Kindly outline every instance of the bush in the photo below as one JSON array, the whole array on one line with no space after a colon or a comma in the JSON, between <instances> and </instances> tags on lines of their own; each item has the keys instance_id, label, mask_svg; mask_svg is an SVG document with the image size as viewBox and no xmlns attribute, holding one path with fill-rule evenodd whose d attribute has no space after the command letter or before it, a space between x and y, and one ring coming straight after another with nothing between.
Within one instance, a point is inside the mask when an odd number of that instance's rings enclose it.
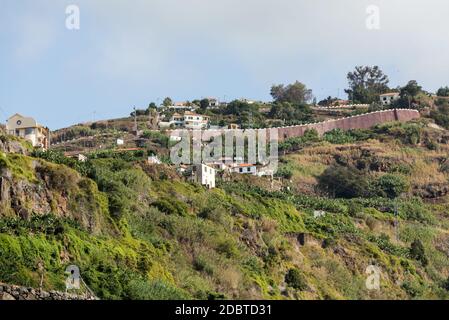
<instances>
[{"instance_id":1,"label":"bush","mask_svg":"<svg viewBox=\"0 0 449 320\"><path fill-rule=\"evenodd\" d=\"M276 177L280 177L288 180L292 178L293 174L293 170L290 167L286 166L281 166L277 171L275 175Z\"/></svg>"},{"instance_id":2,"label":"bush","mask_svg":"<svg viewBox=\"0 0 449 320\"><path fill-rule=\"evenodd\" d=\"M356 139L350 132L341 130L342 129L334 129L324 134L324 140L333 144L340 144L351 143L356 141Z\"/></svg>"},{"instance_id":3,"label":"bush","mask_svg":"<svg viewBox=\"0 0 449 320\"><path fill-rule=\"evenodd\" d=\"M393 199L398 197L409 189L409 185L407 181L404 177L398 175L392 174L385 174L377 179L373 184L373 193L379 196L388 198Z\"/></svg>"},{"instance_id":4,"label":"bush","mask_svg":"<svg viewBox=\"0 0 449 320\"><path fill-rule=\"evenodd\" d=\"M351 198L367 196L367 192L369 188L368 180L365 177L362 172L356 169L344 167L339 165L335 165L327 168L318 178L318 186L324 191L336 197L343 198Z\"/></svg>"},{"instance_id":5,"label":"bush","mask_svg":"<svg viewBox=\"0 0 449 320\"><path fill-rule=\"evenodd\" d=\"M213 268L209 263L205 257L201 256L194 258L193 265L196 271L204 272L209 275L213 275L214 270L213 269Z\"/></svg>"},{"instance_id":6,"label":"bush","mask_svg":"<svg viewBox=\"0 0 449 320\"><path fill-rule=\"evenodd\" d=\"M424 223L430 223L434 222L434 218L429 210L425 206L420 198L412 198L400 203L399 208L399 213L401 217L407 220L416 221Z\"/></svg>"},{"instance_id":7,"label":"bush","mask_svg":"<svg viewBox=\"0 0 449 320\"><path fill-rule=\"evenodd\" d=\"M161 280L155 280L150 282L143 280L133 280L128 284L127 291L128 295L130 299L135 300L184 300L189 298L188 294L181 290L168 283Z\"/></svg>"},{"instance_id":8,"label":"bush","mask_svg":"<svg viewBox=\"0 0 449 320\"><path fill-rule=\"evenodd\" d=\"M315 129L311 129L305 131L303 136L289 138L279 144L279 150L284 151L292 152L300 149L300 148L310 144L314 142L316 142L320 141L320 138L318 133Z\"/></svg>"},{"instance_id":9,"label":"bush","mask_svg":"<svg viewBox=\"0 0 449 320\"><path fill-rule=\"evenodd\" d=\"M160 211L164 213L169 215L173 215L186 216L188 213L188 208L186 204L178 200L174 199L162 198L153 203L153 206L157 207Z\"/></svg>"},{"instance_id":10,"label":"bush","mask_svg":"<svg viewBox=\"0 0 449 320\"><path fill-rule=\"evenodd\" d=\"M294 268L289 270L285 276L285 282L291 287L298 290L303 291L307 289L308 287L306 280L304 276L298 269Z\"/></svg>"},{"instance_id":11,"label":"bush","mask_svg":"<svg viewBox=\"0 0 449 320\"><path fill-rule=\"evenodd\" d=\"M411 245L410 252L410 256L414 259L418 261L420 261L423 266L427 266L428 264L428 260L425 253L425 249L423 244L422 244L421 240L417 239Z\"/></svg>"},{"instance_id":12,"label":"bush","mask_svg":"<svg viewBox=\"0 0 449 320\"><path fill-rule=\"evenodd\" d=\"M229 239L228 239L219 243L217 247L217 252L218 252L225 255L227 258L231 258L237 256L238 254L238 250L235 245L233 241Z\"/></svg>"}]
</instances>

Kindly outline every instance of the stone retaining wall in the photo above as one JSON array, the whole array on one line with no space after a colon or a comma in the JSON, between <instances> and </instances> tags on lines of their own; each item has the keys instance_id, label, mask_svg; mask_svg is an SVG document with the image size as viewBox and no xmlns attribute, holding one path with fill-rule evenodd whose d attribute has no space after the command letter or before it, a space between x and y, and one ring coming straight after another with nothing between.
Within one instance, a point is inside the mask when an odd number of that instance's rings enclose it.
<instances>
[{"instance_id":1,"label":"stone retaining wall","mask_svg":"<svg viewBox=\"0 0 449 320\"><path fill-rule=\"evenodd\" d=\"M97 300L97 298L91 295L78 295L69 293L54 291L49 291L49 292L41 290L28 287L25 287L3 284L0 283L0 300Z\"/></svg>"},{"instance_id":2,"label":"stone retaining wall","mask_svg":"<svg viewBox=\"0 0 449 320\"><path fill-rule=\"evenodd\" d=\"M380 111L338 119L329 120L327 121L303 125L284 127L278 128L278 136L280 141L294 137L302 136L306 130L315 129L319 135L323 135L326 132L336 129L348 130L353 129L368 129L377 124L394 121L399 121L404 122L420 118L420 115L418 111L413 109L396 109L392 110L386 110Z\"/></svg>"}]
</instances>

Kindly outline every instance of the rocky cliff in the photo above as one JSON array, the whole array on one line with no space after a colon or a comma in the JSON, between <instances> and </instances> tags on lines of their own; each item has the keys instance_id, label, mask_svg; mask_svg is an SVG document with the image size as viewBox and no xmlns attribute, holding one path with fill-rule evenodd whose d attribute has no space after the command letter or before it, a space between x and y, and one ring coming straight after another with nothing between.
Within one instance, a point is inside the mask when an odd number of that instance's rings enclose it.
<instances>
[{"instance_id":1,"label":"rocky cliff","mask_svg":"<svg viewBox=\"0 0 449 320\"><path fill-rule=\"evenodd\" d=\"M69 218L75 221L92 232L98 232L101 226L105 221L107 213L107 198L99 192L95 183L89 179L81 176L75 171L67 167L50 163L25 156L21 154L16 154L0 152L0 216L13 217L19 217L23 219L28 219L34 215L43 215L52 214L58 217ZM11 148L14 144L8 144L7 149ZM22 150L18 147L17 151Z\"/></svg>"}]
</instances>

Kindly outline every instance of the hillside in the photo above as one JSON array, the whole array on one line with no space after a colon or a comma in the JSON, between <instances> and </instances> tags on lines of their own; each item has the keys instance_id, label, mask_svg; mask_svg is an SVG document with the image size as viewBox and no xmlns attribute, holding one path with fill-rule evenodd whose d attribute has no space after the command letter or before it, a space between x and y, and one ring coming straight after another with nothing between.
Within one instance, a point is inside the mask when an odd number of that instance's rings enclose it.
<instances>
[{"instance_id":1,"label":"hillside","mask_svg":"<svg viewBox=\"0 0 449 320\"><path fill-rule=\"evenodd\" d=\"M38 288L41 277L46 290L64 290L65 269L70 263L79 266L82 278L98 297L106 299L380 299L449 298L449 219L448 212L449 172L447 162L449 132L429 126L426 119L404 124L396 123L383 124L367 130L332 131L321 137L311 130L303 137L286 139L280 146L283 155L280 170L274 184L264 178L236 176L229 181L219 181L217 189L209 190L185 181L168 165L149 166L138 158L104 154L81 164L61 157L34 153L32 158L29 151L6 147L1 152L0 233L0 282ZM367 290L365 269L370 265L378 266L381 271L381 290ZM3 137L4 145L18 144L8 137Z\"/></svg>"}]
</instances>

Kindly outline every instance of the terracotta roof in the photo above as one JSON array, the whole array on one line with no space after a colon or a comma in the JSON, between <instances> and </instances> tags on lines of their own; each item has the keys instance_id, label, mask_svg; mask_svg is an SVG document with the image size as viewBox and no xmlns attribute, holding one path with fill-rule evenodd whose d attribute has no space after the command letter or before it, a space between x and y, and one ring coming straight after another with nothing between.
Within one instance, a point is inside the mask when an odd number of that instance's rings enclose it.
<instances>
[{"instance_id":1,"label":"terracotta roof","mask_svg":"<svg viewBox=\"0 0 449 320\"><path fill-rule=\"evenodd\" d=\"M241 164L236 164L235 167L248 167L257 166L254 164L243 163Z\"/></svg>"}]
</instances>

